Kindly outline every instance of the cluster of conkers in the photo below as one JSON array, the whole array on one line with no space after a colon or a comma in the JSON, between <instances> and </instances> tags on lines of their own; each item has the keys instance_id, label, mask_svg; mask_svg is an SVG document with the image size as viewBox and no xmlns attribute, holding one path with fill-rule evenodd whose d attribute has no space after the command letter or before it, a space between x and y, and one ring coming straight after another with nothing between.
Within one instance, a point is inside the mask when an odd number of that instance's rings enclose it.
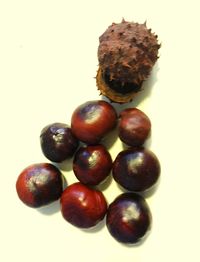
<instances>
[{"instance_id":1,"label":"cluster of conkers","mask_svg":"<svg viewBox=\"0 0 200 262\"><path fill-rule=\"evenodd\" d=\"M64 218L70 223L81 228L89 228L95 226L106 216L106 224L109 231L114 238L120 242L127 243L135 243L141 240L145 236L151 225L151 212L144 198L138 193L143 192L152 188L158 180L160 173L160 166L159 161L153 152L143 147L145 141L149 135L151 128L151 123L149 119L141 110L134 108L129 108L122 111L118 116L113 106L108 102L101 100L87 102L76 108L72 115L71 122L71 127L62 123L56 123L46 126L42 131L40 136L41 148L45 156L53 162L61 162L73 156L73 170L76 177L80 182L72 184L63 189L62 175L59 169L55 165L48 163L33 164L22 171L17 180L16 187L19 198L27 205L31 207L40 207L48 204L60 198L61 211ZM93 187L105 180L109 176L110 172L117 183L129 192L120 194L108 207L104 194ZM117 127L118 129L119 138L130 147L124 150L119 153L114 161L106 148L101 144L101 140L113 129Z\"/></svg>"}]
</instances>

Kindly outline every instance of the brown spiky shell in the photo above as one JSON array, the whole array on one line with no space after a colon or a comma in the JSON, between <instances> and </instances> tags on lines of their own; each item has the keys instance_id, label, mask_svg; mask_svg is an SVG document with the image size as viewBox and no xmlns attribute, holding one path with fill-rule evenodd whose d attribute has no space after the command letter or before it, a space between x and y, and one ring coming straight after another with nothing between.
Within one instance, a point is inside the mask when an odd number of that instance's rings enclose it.
<instances>
[{"instance_id":1,"label":"brown spiky shell","mask_svg":"<svg viewBox=\"0 0 200 262\"><path fill-rule=\"evenodd\" d=\"M157 40L157 35L151 32L151 29L146 28L146 23L142 24L131 22L126 22L124 19L122 22L117 24L113 23L99 38L99 45L98 52L99 68L97 76L97 85L101 92L113 101L122 103L127 102L132 99L142 86L143 81L147 79L158 57L158 50L160 46ZM121 85L119 88L115 88L117 86Z\"/></svg>"}]
</instances>

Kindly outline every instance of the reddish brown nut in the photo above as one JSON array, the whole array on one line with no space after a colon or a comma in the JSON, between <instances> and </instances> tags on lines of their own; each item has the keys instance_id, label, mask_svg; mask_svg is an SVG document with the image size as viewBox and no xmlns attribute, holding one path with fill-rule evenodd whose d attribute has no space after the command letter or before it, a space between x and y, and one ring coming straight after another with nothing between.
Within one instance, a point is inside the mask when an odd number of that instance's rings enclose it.
<instances>
[{"instance_id":1,"label":"reddish brown nut","mask_svg":"<svg viewBox=\"0 0 200 262\"><path fill-rule=\"evenodd\" d=\"M16 183L16 187L17 193L21 201L25 204L31 207L40 207L48 204L60 198L63 190L62 177L61 173L58 168L51 164L47 163L41 163L35 164L29 166L22 171L18 178Z\"/></svg>"},{"instance_id":2,"label":"reddish brown nut","mask_svg":"<svg viewBox=\"0 0 200 262\"><path fill-rule=\"evenodd\" d=\"M75 226L82 228L87 228L95 226L99 222L103 219L106 213L107 209L107 204L104 196L102 192L90 188L80 183L74 183L65 189L61 197L61 211L64 219Z\"/></svg>"},{"instance_id":3,"label":"reddish brown nut","mask_svg":"<svg viewBox=\"0 0 200 262\"><path fill-rule=\"evenodd\" d=\"M71 127L74 134L79 140L87 144L95 144L99 143L102 138L116 126L117 122L117 115L115 109L107 102L100 100L95 100L93 101L89 101L81 105L76 108L72 115L71 122Z\"/></svg>"},{"instance_id":4,"label":"reddish brown nut","mask_svg":"<svg viewBox=\"0 0 200 262\"><path fill-rule=\"evenodd\" d=\"M140 110L136 108L130 108L123 110L120 115L119 128L119 138L126 144L130 146L139 146L143 144L149 135L151 128L151 124L150 120L147 115Z\"/></svg>"},{"instance_id":5,"label":"reddish brown nut","mask_svg":"<svg viewBox=\"0 0 200 262\"><path fill-rule=\"evenodd\" d=\"M103 145L89 145L91 146L82 147L77 151L74 157L73 166L73 170L78 180L84 184L91 185L96 185L102 182L109 174L112 168L112 161L111 157L109 153Z\"/></svg>"}]
</instances>

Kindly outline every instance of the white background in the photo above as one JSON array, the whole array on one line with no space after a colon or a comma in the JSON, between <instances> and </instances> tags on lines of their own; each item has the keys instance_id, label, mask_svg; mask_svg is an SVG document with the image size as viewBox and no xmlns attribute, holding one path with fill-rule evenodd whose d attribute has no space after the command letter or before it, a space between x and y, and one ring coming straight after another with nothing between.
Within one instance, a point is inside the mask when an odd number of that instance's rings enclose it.
<instances>
[{"instance_id":1,"label":"white background","mask_svg":"<svg viewBox=\"0 0 200 262\"><path fill-rule=\"evenodd\" d=\"M104 0L98 1L24 0L0 0L0 112L1 116L0 139L1 164L0 177L0 228L0 261L30 261L83 261L138 261L158 262L179 261L200 261L199 249L200 221L200 199L199 186L200 182L199 125L199 63L200 59L199 50L200 44L199 29L200 21L198 1L193 0L187 1L126 0L120 1ZM47 161L41 153L39 141L40 130L46 125L55 122L63 122L70 123L71 114L77 105L89 100L100 99L96 88L95 77L98 66L97 54L98 38L112 22L120 22L123 17L127 20L143 23L147 19L147 26L152 28L158 35L161 43L160 58L147 82L145 91L138 96L130 106L136 106L144 111L152 120L152 135L147 144L159 157L162 168L161 181L155 193L147 198L153 217L153 227L150 234L143 244L133 247L118 244L108 233L106 227L102 224L96 230L86 231L75 228L66 222L60 214L58 202L39 211L27 207L20 202L15 191L15 184L18 174L29 164ZM121 192L113 180L109 186L103 190L109 203ZM122 148L122 144L118 139L112 146L107 139L107 144L113 159ZM63 168L63 172L69 184L76 181L71 170L70 160Z\"/></svg>"}]
</instances>

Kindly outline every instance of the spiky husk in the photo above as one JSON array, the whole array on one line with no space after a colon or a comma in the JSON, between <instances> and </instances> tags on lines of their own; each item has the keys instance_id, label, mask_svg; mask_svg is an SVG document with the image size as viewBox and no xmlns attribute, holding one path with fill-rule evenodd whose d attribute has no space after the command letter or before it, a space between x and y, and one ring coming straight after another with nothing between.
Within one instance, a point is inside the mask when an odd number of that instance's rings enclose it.
<instances>
[{"instance_id":1,"label":"spiky husk","mask_svg":"<svg viewBox=\"0 0 200 262\"><path fill-rule=\"evenodd\" d=\"M157 40L157 35L151 32L151 29L146 28L146 23L142 24L135 23L131 22L126 22L124 19L121 23L117 24L113 23L99 38L100 45L99 43L98 53L99 65L101 72L101 77L107 76L110 80L105 82L108 86L107 91L109 94L105 94L112 100L116 101L108 95L114 91L109 91L109 81L116 81L121 83L116 93L120 93L120 100L122 95L127 97L132 96L131 92L139 92L137 87L141 87L143 81L147 79L158 57L158 50L160 46ZM97 76L97 84L102 93L105 92L104 88L101 87L101 82ZM132 90L124 91L122 87L127 87L127 83L129 86L133 85Z\"/></svg>"},{"instance_id":2,"label":"spiky husk","mask_svg":"<svg viewBox=\"0 0 200 262\"><path fill-rule=\"evenodd\" d=\"M111 102L124 103L129 102L135 97L137 93L134 91L130 92L126 94L122 94L118 92L117 92L106 83L105 79L102 75L102 71L100 67L99 68L97 72L96 80L98 89L100 90L100 94L105 96L108 97Z\"/></svg>"}]
</instances>

